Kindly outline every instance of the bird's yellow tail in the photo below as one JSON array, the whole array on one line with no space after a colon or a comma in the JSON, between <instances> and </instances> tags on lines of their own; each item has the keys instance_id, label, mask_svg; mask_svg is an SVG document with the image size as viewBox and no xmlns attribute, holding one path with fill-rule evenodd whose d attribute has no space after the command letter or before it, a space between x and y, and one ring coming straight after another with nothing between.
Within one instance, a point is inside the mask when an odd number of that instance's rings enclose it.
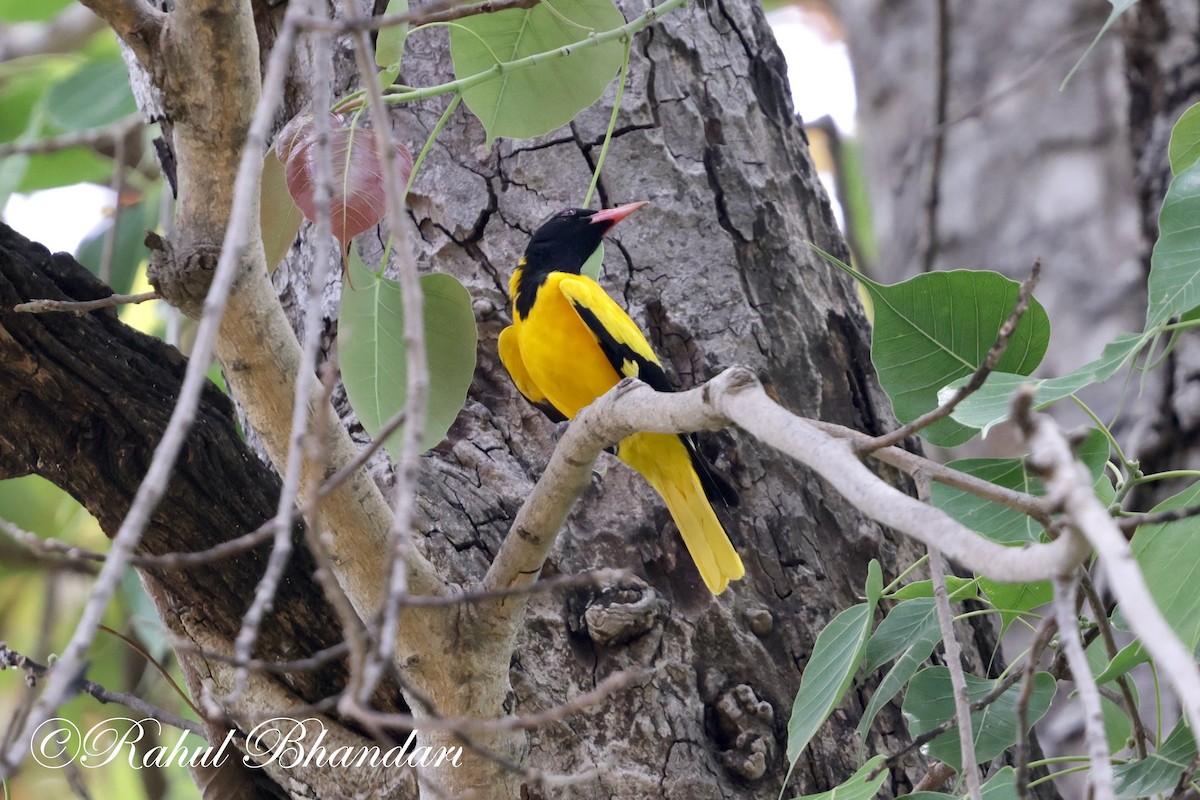
<instances>
[{"instance_id":1,"label":"bird's yellow tail","mask_svg":"<svg viewBox=\"0 0 1200 800\"><path fill-rule=\"evenodd\" d=\"M746 570L708 500L685 447L678 436L658 434L638 434L620 443L619 457L639 472L663 498L706 585L713 594L721 594L730 581L742 578Z\"/></svg>"}]
</instances>

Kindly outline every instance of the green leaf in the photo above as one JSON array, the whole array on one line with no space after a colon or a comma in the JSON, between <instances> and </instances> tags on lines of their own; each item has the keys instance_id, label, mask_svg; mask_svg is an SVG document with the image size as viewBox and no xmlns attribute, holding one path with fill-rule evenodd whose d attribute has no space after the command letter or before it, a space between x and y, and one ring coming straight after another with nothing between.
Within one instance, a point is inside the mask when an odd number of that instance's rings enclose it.
<instances>
[{"instance_id":1,"label":"green leaf","mask_svg":"<svg viewBox=\"0 0 1200 800\"><path fill-rule=\"evenodd\" d=\"M129 85L128 71L124 62L118 58L102 61L89 61L82 64L72 73L55 84L46 96L46 109L51 119L64 131L75 132L103 126L123 117L137 112L137 106Z\"/></svg>"},{"instance_id":2,"label":"green leaf","mask_svg":"<svg viewBox=\"0 0 1200 800\"><path fill-rule=\"evenodd\" d=\"M872 339L872 357L882 386L892 400L894 411L901 422L908 422L938 406L938 391L951 382L969 376L979 367L1016 302L1020 285L995 272L958 270L923 274L888 287L868 280L863 283L875 305L875 322ZM1050 324L1042 305L1033 299L997 365L997 370L1027 375L1040 363L1049 340ZM965 443L975 432L948 418L925 429L921 435L932 443L947 447Z\"/></svg>"},{"instance_id":3,"label":"green leaf","mask_svg":"<svg viewBox=\"0 0 1200 800\"><path fill-rule=\"evenodd\" d=\"M117 219L117 229L110 274L109 284L117 295L131 293L140 266L149 260L150 253L144 242L146 231L157 228L160 188L148 191L141 201L122 210ZM99 277L104 243L108 226L80 242L76 255L77 260Z\"/></svg>"},{"instance_id":4,"label":"green leaf","mask_svg":"<svg viewBox=\"0 0 1200 800\"><path fill-rule=\"evenodd\" d=\"M349 401L369 434L375 436L392 416L404 406L407 393L407 360L403 337L402 295L397 282L374 275L352 248L349 266L350 282L344 286L339 322L339 358ZM464 405L476 364L477 331L469 292L452 276L441 272L420 276L424 300L425 342L430 381L426 425L421 447L428 449L441 442ZM398 458L399 429L384 444L394 459Z\"/></svg>"},{"instance_id":5,"label":"green leaf","mask_svg":"<svg viewBox=\"0 0 1200 800\"><path fill-rule=\"evenodd\" d=\"M1115 703L1103 694L1101 700L1102 714L1104 721L1107 741L1110 752L1115 753L1124 749L1132 732L1132 723L1122 704ZM1090 673L1094 675L1103 670L1108 662L1104 641L1099 637L1086 648ZM1138 699L1136 682L1128 682L1129 687L1136 706Z\"/></svg>"},{"instance_id":6,"label":"green leaf","mask_svg":"<svg viewBox=\"0 0 1200 800\"><path fill-rule=\"evenodd\" d=\"M1133 358L1152 338L1144 334L1121 333L1115 341L1106 346L1099 358L1066 375L1049 379L1032 379L1020 374L993 373L982 388L959 404L952 413L952 418L964 425L981 430L985 435L992 426L1008 418L1012 394L1023 385L1031 385L1035 390L1035 407L1043 408L1088 386L1108 379ZM964 379L946 386L945 393L952 393Z\"/></svg>"},{"instance_id":7,"label":"green leaf","mask_svg":"<svg viewBox=\"0 0 1200 800\"><path fill-rule=\"evenodd\" d=\"M1178 175L1200 159L1200 102L1188 108L1181 116L1172 131L1169 146L1169 158L1173 174Z\"/></svg>"},{"instance_id":8,"label":"green leaf","mask_svg":"<svg viewBox=\"0 0 1200 800\"><path fill-rule=\"evenodd\" d=\"M1197 580L1200 575L1200 518L1193 517L1159 525L1139 526L1129 544L1142 571L1151 594L1167 621L1189 650L1194 650L1200 641L1200 592L1196 591ZM1157 505L1151 513L1188 507L1200 503L1200 484L1193 485Z\"/></svg>"},{"instance_id":9,"label":"green leaf","mask_svg":"<svg viewBox=\"0 0 1200 800\"><path fill-rule=\"evenodd\" d=\"M1200 229L1194 223L1200 213L1200 164L1194 164L1175 177L1168 188L1159 217L1159 237L1153 248L1148 283L1148 310L1146 331L1153 331L1171 319L1200 305Z\"/></svg>"},{"instance_id":10,"label":"green leaf","mask_svg":"<svg viewBox=\"0 0 1200 800\"><path fill-rule=\"evenodd\" d=\"M936 612L933 597L920 597L899 603L892 608L870 638L866 647L864 670L869 673L874 671L902 653L907 644L931 630L937 630Z\"/></svg>"},{"instance_id":11,"label":"green leaf","mask_svg":"<svg viewBox=\"0 0 1200 800\"><path fill-rule=\"evenodd\" d=\"M264 157L262 175L260 213L260 223L268 270L273 270L286 256L298 233L304 218L303 214L293 198L287 186L284 166L277 157L273 146Z\"/></svg>"},{"instance_id":12,"label":"green leaf","mask_svg":"<svg viewBox=\"0 0 1200 800\"><path fill-rule=\"evenodd\" d=\"M868 604L874 609L877 605L881 597L884 586L883 583L882 568L880 562L876 559L871 559L868 565L868 574L865 586L865 592Z\"/></svg>"},{"instance_id":13,"label":"green leaf","mask_svg":"<svg viewBox=\"0 0 1200 800\"><path fill-rule=\"evenodd\" d=\"M1116 766L1114 770L1114 789L1119 797L1144 797L1169 792L1176 786L1182 773L1197 755L1196 743L1185 720L1180 720L1164 742L1155 752L1138 761Z\"/></svg>"},{"instance_id":14,"label":"green leaf","mask_svg":"<svg viewBox=\"0 0 1200 800\"><path fill-rule=\"evenodd\" d=\"M1109 0L1113 8L1103 25L1083 54L1071 69L1063 81L1060 90L1064 88L1100 40L1122 14L1134 5L1138 0Z\"/></svg>"},{"instance_id":15,"label":"green leaf","mask_svg":"<svg viewBox=\"0 0 1200 800\"><path fill-rule=\"evenodd\" d=\"M981 786L981 800L1016 800L1015 771L1013 767L1006 766L1000 769L992 778ZM957 796L937 792L923 791L900 796L897 800L959 800ZM961 800L968 800L968 795L963 795Z\"/></svg>"},{"instance_id":16,"label":"green leaf","mask_svg":"<svg viewBox=\"0 0 1200 800\"><path fill-rule=\"evenodd\" d=\"M878 712L896 696L933 652L943 636L937 625L937 612L932 597L919 597L897 604L888 614L866 644L866 672L872 672L895 657L895 663L875 689L858 725L858 739L865 739Z\"/></svg>"},{"instance_id":17,"label":"green leaf","mask_svg":"<svg viewBox=\"0 0 1200 800\"><path fill-rule=\"evenodd\" d=\"M599 281L603 265L604 253L604 245L602 241L601 243L588 259L586 260L581 269L581 274L591 278L594 280Z\"/></svg>"},{"instance_id":18,"label":"green leaf","mask_svg":"<svg viewBox=\"0 0 1200 800\"><path fill-rule=\"evenodd\" d=\"M990 602L999 612L1002 625L1001 629L1002 633L1017 619L1024 614L1051 601L1053 597L1053 588L1051 583L1047 581L1011 584L1000 583L981 577L978 583Z\"/></svg>"},{"instance_id":19,"label":"green leaf","mask_svg":"<svg viewBox=\"0 0 1200 800\"><path fill-rule=\"evenodd\" d=\"M944 667L933 667L921 671L910 682L902 707L911 735L917 736L941 724L955 715L954 699L948 669ZM976 761L981 762L990 761L1015 743L1017 736L1016 702L1021 686L1015 685L1006 690L993 704L971 714ZM1028 707L1029 725L1036 723L1047 711L1055 693L1056 681L1049 673L1042 672L1035 675L1033 692ZM953 729L938 736L926 746L929 755L961 770L961 756L958 731ZM969 674L965 676L970 702L979 701L995 687L996 681L983 679Z\"/></svg>"},{"instance_id":20,"label":"green leaf","mask_svg":"<svg viewBox=\"0 0 1200 800\"><path fill-rule=\"evenodd\" d=\"M376 64L383 69L382 83L385 88L392 84L399 73L404 50L410 27L408 23L386 27L379 31L376 44ZM409 0L390 0L383 15L393 15L404 14L409 11Z\"/></svg>"},{"instance_id":21,"label":"green leaf","mask_svg":"<svg viewBox=\"0 0 1200 800\"><path fill-rule=\"evenodd\" d=\"M878 767L886 758L882 755L873 756L848 779L841 784L828 791L798 797L793 800L872 800L880 790L884 781L890 776L887 770L881 770L879 775L872 779L868 780L868 775Z\"/></svg>"},{"instance_id":22,"label":"green leaf","mask_svg":"<svg viewBox=\"0 0 1200 800\"><path fill-rule=\"evenodd\" d=\"M830 714L838 705L849 688L864 652L872 621L874 606L869 603L861 603L843 611L827 624L816 639L808 666L804 671L788 725L787 757L789 764L789 775L801 753Z\"/></svg>"},{"instance_id":23,"label":"green leaf","mask_svg":"<svg viewBox=\"0 0 1200 800\"><path fill-rule=\"evenodd\" d=\"M1149 657L1144 650L1140 641L1134 641L1122 648L1113 658L1104 669L1096 674L1095 679L1096 683L1101 685L1113 681L1126 674L1135 667L1141 664L1149 662Z\"/></svg>"},{"instance_id":24,"label":"green leaf","mask_svg":"<svg viewBox=\"0 0 1200 800\"><path fill-rule=\"evenodd\" d=\"M497 71L494 78L464 91L464 102L483 124L489 146L496 137L533 138L572 121L577 114L597 101L624 61L624 44L615 40L598 46L581 49L519 70ZM451 30L451 53L456 78L461 79L493 69L496 65L564 47L625 24L625 19L611 0L547 0L528 9L511 9L462 19Z\"/></svg>"}]
</instances>

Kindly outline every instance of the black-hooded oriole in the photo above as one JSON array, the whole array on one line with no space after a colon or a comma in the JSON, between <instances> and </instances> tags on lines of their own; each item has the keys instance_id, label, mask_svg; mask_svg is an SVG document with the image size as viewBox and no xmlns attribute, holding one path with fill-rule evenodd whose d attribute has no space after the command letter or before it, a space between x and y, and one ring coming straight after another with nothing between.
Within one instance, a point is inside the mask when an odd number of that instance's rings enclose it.
<instances>
[{"instance_id":1,"label":"black-hooded oriole","mask_svg":"<svg viewBox=\"0 0 1200 800\"><path fill-rule=\"evenodd\" d=\"M558 213L536 231L510 279L513 324L500 332L498 353L520 392L555 421L569 419L625 377L636 377L659 391L673 391L664 370L644 335L630 317L595 281L580 272L609 229L645 204L641 201L606 210L567 209ZM744 567L713 510L709 497L732 505L737 503L733 489L704 461L691 436L639 433L618 443L617 457L638 471L663 498L707 587L716 595L744 574Z\"/></svg>"}]
</instances>

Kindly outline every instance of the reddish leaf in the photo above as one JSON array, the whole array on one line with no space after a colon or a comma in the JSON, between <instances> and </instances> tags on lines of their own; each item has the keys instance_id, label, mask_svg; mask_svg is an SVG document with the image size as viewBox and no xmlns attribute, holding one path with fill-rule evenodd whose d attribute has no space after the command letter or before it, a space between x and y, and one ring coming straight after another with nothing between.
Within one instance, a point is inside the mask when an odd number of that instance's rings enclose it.
<instances>
[{"instance_id":1,"label":"reddish leaf","mask_svg":"<svg viewBox=\"0 0 1200 800\"><path fill-rule=\"evenodd\" d=\"M374 131L366 128L351 129L339 115L329 113L331 151L334 176L330 212L334 234L345 246L358 235L378 224L386 214L386 197L380 160ZM285 166L287 188L306 219L316 221L315 187L317 176L316 125L312 114L301 114L294 118L280 133L276 142L276 149ZM397 141L396 145L400 190L411 175L413 160L408 148Z\"/></svg>"}]
</instances>

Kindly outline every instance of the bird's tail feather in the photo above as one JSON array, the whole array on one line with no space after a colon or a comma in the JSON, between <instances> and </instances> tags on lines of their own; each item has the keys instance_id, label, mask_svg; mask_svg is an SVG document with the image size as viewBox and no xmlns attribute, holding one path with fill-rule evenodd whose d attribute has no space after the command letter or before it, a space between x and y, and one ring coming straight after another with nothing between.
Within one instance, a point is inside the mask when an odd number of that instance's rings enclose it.
<instances>
[{"instance_id":1,"label":"bird's tail feather","mask_svg":"<svg viewBox=\"0 0 1200 800\"><path fill-rule=\"evenodd\" d=\"M654 434L639 434L621 443L620 457L639 471L663 498L680 532L684 542L706 585L713 594L721 594L730 581L744 577L744 566L709 502L699 477L693 468L683 443L676 437Z\"/></svg>"}]
</instances>

